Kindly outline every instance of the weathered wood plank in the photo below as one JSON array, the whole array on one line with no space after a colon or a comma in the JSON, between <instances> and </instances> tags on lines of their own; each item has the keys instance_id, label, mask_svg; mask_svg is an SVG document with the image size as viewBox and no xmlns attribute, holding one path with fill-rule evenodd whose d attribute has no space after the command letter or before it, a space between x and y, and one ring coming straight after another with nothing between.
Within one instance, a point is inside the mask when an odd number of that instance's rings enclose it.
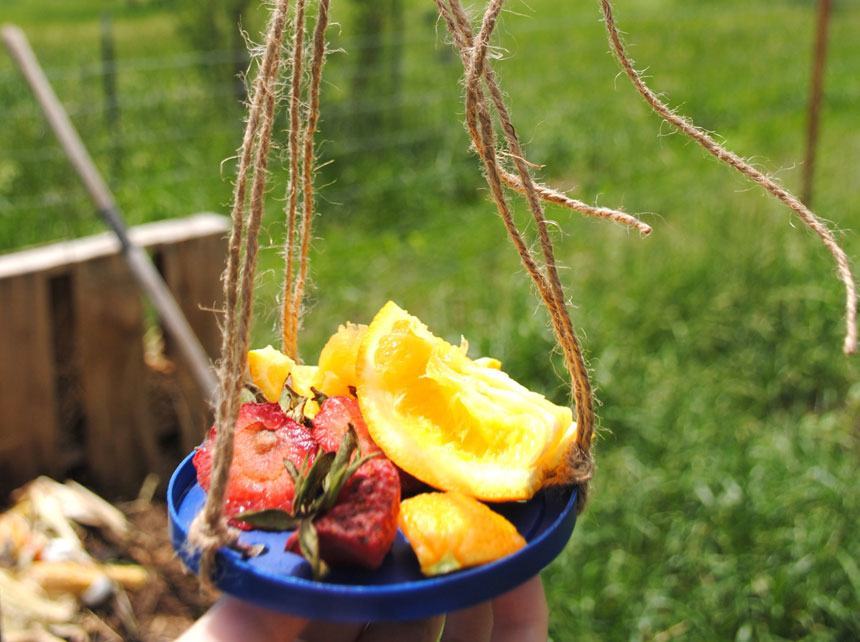
<instances>
[{"instance_id":1,"label":"weathered wood plank","mask_svg":"<svg viewBox=\"0 0 860 642\"><path fill-rule=\"evenodd\" d=\"M28 273L54 274L58 272L64 273L73 265L96 259L118 254L120 249L119 243L112 233L108 232L92 236L12 253L0 256L0 279ZM191 239L209 236L224 236L228 228L228 220L223 216L205 213L179 219L171 219L137 226L129 230L130 239L139 246L149 248L181 242Z\"/></svg>"},{"instance_id":2,"label":"weathered wood plank","mask_svg":"<svg viewBox=\"0 0 860 642\"><path fill-rule=\"evenodd\" d=\"M156 262L191 326L210 358L215 359L220 351L221 335L216 311L220 308L222 297L220 276L226 256L226 238L221 234L160 246ZM166 334L165 341L166 354L177 364L177 375L189 412L181 422L181 445L184 452L188 452L202 440L206 429L211 423L211 414L208 404L170 337Z\"/></svg>"},{"instance_id":3,"label":"weathered wood plank","mask_svg":"<svg viewBox=\"0 0 860 642\"><path fill-rule=\"evenodd\" d=\"M208 406L168 338L166 352L178 368L173 374L153 371L145 364L143 338L147 322L140 291L119 254L119 245L110 233L0 256L0 487L5 489L39 474L63 475L73 466L85 465L102 491L131 495L147 472L157 472L165 481L178 457L197 444L211 421ZM203 214L136 227L129 232L134 241L159 256L166 279L204 348L213 359L221 347L216 312L221 295L220 274L224 259L228 221L222 216ZM157 398L160 408L151 406Z\"/></svg>"},{"instance_id":4,"label":"weathered wood plank","mask_svg":"<svg viewBox=\"0 0 860 642\"><path fill-rule=\"evenodd\" d=\"M160 259L159 264L165 279L204 348L212 358L220 352L221 336L217 315L220 308L223 290L220 278L224 265L226 254L226 237L222 235L215 235L161 246L159 250Z\"/></svg>"},{"instance_id":5,"label":"weathered wood plank","mask_svg":"<svg viewBox=\"0 0 860 642\"><path fill-rule=\"evenodd\" d=\"M60 474L85 462L84 446L85 442L84 416L79 381L80 380L76 352L74 294L72 284L73 280L71 274L58 274L48 280L51 306L51 327L55 375L55 406L57 410L57 428L59 447L58 460L55 465Z\"/></svg>"},{"instance_id":6,"label":"weathered wood plank","mask_svg":"<svg viewBox=\"0 0 860 642\"><path fill-rule=\"evenodd\" d=\"M57 421L54 397L55 378L50 320L50 301L46 280L38 275L27 275L13 279L0 280L0 455L6 464L0 474L3 485L21 483L41 472L55 472L57 467Z\"/></svg>"},{"instance_id":7,"label":"weathered wood plank","mask_svg":"<svg viewBox=\"0 0 860 642\"><path fill-rule=\"evenodd\" d=\"M124 495L133 494L146 470L158 470L160 461L148 407L147 374L143 353L144 317L140 293L121 257L109 257L78 264L74 270L75 327L78 367L86 425L85 448L88 466L98 484Z\"/></svg>"}]
</instances>

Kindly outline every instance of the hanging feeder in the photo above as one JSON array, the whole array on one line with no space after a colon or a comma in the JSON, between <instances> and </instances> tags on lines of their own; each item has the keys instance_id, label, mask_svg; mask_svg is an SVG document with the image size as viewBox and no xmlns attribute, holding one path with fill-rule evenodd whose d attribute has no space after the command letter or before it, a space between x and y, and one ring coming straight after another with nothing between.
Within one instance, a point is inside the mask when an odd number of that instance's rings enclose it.
<instances>
[{"instance_id":1,"label":"hanging feeder","mask_svg":"<svg viewBox=\"0 0 860 642\"><path fill-rule=\"evenodd\" d=\"M320 84L326 53L329 0L319 0L315 27L310 39L310 69L304 101L306 0L296 0L289 30L289 0L276 1L250 103L245 133L239 156L225 284L225 308L218 403L216 409L216 434L203 448L212 456L208 492L200 485L193 452L176 469L167 492L173 544L188 567L221 590L264 607L313 618L353 621L415 619L464 608L506 592L538 573L564 549L584 504L593 468L591 452L594 423L592 394L584 358L569 315L543 208L547 202L634 228L646 236L652 228L634 217L621 211L591 206L534 181L489 60L489 46L504 0L490 0L476 31L458 0L434 0L464 68L466 126L500 217L547 312L569 374L574 411L563 462L565 474L519 500L493 504L493 508L514 526L524 541L518 551L482 565L432 577L424 575L408 542L399 531L381 565L372 571L335 566L323 580L315 579L319 560L311 560L318 544L315 532L306 545L303 520L299 540L304 557L284 550L290 533L255 529L240 531L230 527L225 516L225 496L248 361L253 286L276 99L285 40L289 40L289 189L285 205L286 235L282 325L283 357L297 359L300 315L307 271L314 203L314 140L319 114ZM778 184L723 147L688 120L672 111L645 85L626 54L608 0L600 0L612 49L636 89L660 116L785 203L819 235L836 260L838 273L846 287L846 353L853 352L856 342L856 296L847 258L829 231L814 214ZM508 200L510 193L523 194L534 225L534 239L527 237L514 220ZM304 403L295 420L304 421ZM269 510L252 516L270 519ZM350 449L341 463L350 462Z\"/></svg>"}]
</instances>

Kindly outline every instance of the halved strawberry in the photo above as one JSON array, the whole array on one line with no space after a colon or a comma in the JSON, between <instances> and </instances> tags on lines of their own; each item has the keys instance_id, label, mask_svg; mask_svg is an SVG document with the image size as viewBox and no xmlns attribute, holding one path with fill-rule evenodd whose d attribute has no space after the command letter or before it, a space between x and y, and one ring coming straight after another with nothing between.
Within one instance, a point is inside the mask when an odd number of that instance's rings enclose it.
<instances>
[{"instance_id":1,"label":"halved strawberry","mask_svg":"<svg viewBox=\"0 0 860 642\"><path fill-rule=\"evenodd\" d=\"M321 516L313 520L318 540L319 557L331 565L354 565L376 570L381 565L395 538L400 504L400 482L397 470L393 463L381 456L377 456L363 463L348 480L340 493L334 506ZM298 531L287 540L286 549L301 554Z\"/></svg>"},{"instance_id":2,"label":"halved strawberry","mask_svg":"<svg viewBox=\"0 0 860 642\"><path fill-rule=\"evenodd\" d=\"M312 460L317 448L309 430L286 416L278 404L258 403L246 403L241 406L236 425L234 441L234 453L225 498L225 514L229 519L243 512L271 509L291 511L294 494L294 483L284 464L285 459L291 462L297 467L301 467L304 460ZM206 439L196 451L193 460L200 486L208 492L210 486L216 430L214 425L209 431ZM232 524L241 528L249 528L246 524L232 519Z\"/></svg>"},{"instance_id":3,"label":"halved strawberry","mask_svg":"<svg viewBox=\"0 0 860 642\"><path fill-rule=\"evenodd\" d=\"M334 396L326 398L322 403L319 411L313 419L313 436L322 449L328 452L336 452L342 442L350 424L354 427L360 450L363 455L382 452L372 439L367 426L362 415L357 401L350 397Z\"/></svg>"}]
</instances>

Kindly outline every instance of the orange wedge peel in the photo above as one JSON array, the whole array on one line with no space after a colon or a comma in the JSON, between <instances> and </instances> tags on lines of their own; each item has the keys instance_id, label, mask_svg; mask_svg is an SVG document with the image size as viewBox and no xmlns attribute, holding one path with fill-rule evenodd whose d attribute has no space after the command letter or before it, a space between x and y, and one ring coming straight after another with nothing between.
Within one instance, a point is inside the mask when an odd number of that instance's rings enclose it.
<instances>
[{"instance_id":1,"label":"orange wedge peel","mask_svg":"<svg viewBox=\"0 0 860 642\"><path fill-rule=\"evenodd\" d=\"M502 371L497 360L471 360L466 354L466 342L457 347L433 335L420 320L389 301L377 314L362 337L355 368L359 403L373 439L391 460L408 473L434 487L489 501L529 500L541 487L551 483L566 483L568 454L575 443L576 429L570 408L555 405L542 396L525 388Z\"/></svg>"},{"instance_id":2,"label":"orange wedge peel","mask_svg":"<svg viewBox=\"0 0 860 642\"><path fill-rule=\"evenodd\" d=\"M487 563L511 554L525 546L525 540L508 520L473 498L454 492L442 493L424 493L405 500L401 504L398 522L401 530L416 554L423 574L433 576Z\"/></svg>"}]
</instances>

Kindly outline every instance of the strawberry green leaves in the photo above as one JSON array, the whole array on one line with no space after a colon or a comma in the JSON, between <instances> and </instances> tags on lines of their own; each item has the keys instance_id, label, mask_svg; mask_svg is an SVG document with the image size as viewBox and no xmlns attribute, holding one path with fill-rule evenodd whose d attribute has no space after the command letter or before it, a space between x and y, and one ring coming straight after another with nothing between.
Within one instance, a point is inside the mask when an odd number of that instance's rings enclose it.
<instances>
[{"instance_id":1,"label":"strawberry green leaves","mask_svg":"<svg viewBox=\"0 0 860 642\"><path fill-rule=\"evenodd\" d=\"M302 421L304 414L304 409L307 399L294 390L292 386L292 378L288 376L284 384L282 392L278 403L285 414L289 417L298 422Z\"/></svg>"},{"instance_id":2,"label":"strawberry green leaves","mask_svg":"<svg viewBox=\"0 0 860 642\"><path fill-rule=\"evenodd\" d=\"M277 531L297 529L301 552L311 565L315 580L324 577L328 569L319 557L319 543L313 520L324 514L334 506L343 487L359 467L379 453L363 456L357 450L358 440L351 424L336 453L318 451L309 464L309 457L305 458L300 469L286 459L284 464L295 485L292 512L274 509L242 513L237 518L260 530Z\"/></svg>"},{"instance_id":3,"label":"strawberry green leaves","mask_svg":"<svg viewBox=\"0 0 860 642\"><path fill-rule=\"evenodd\" d=\"M317 580L324 578L327 574L329 569L325 562L320 558L318 534L310 519L305 519L301 521L299 528L299 544L302 555L310 564L313 578Z\"/></svg>"},{"instance_id":4,"label":"strawberry green leaves","mask_svg":"<svg viewBox=\"0 0 860 642\"><path fill-rule=\"evenodd\" d=\"M258 530L278 532L276 531L294 530L302 519L293 515L289 512L279 509L265 509L267 510L245 512L237 515L236 519L246 522Z\"/></svg>"}]
</instances>

